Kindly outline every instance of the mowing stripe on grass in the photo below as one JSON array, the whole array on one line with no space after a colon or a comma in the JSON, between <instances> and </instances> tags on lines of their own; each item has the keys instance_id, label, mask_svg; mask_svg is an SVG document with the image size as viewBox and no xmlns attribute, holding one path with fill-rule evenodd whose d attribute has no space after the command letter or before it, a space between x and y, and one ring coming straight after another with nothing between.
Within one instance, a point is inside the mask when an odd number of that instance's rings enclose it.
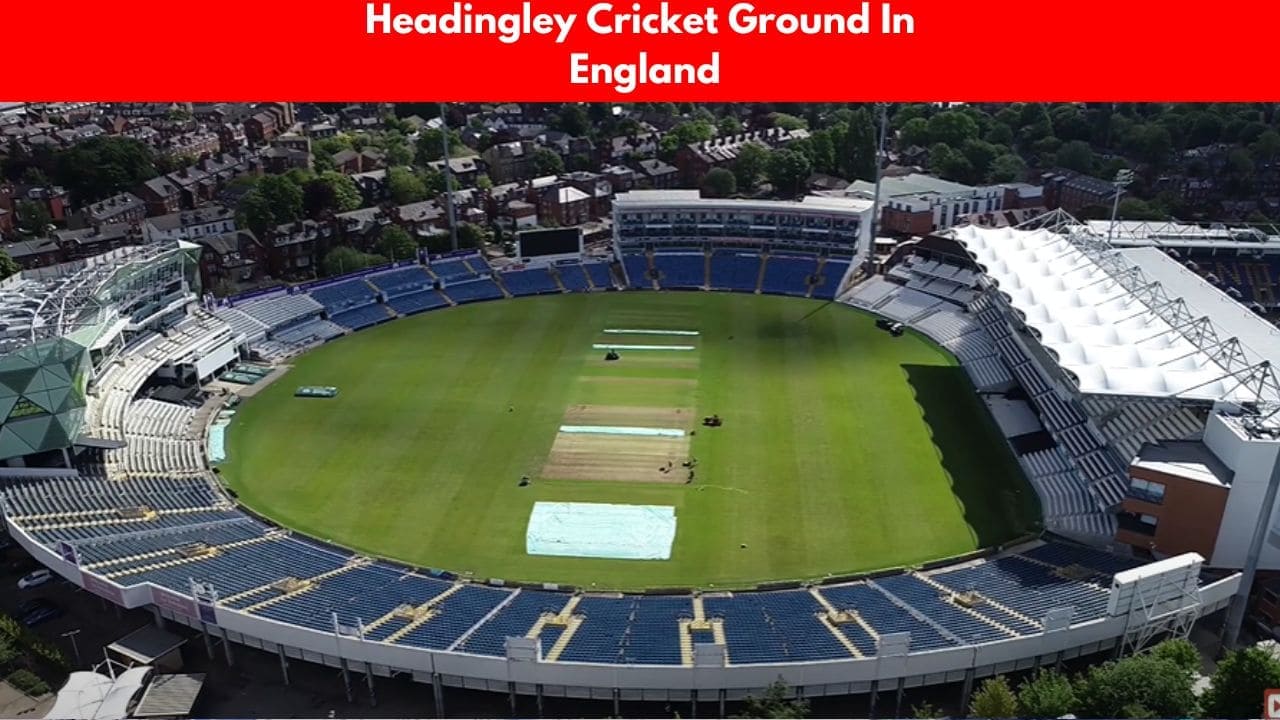
<instances>
[{"instance_id":1,"label":"mowing stripe on grass","mask_svg":"<svg viewBox=\"0 0 1280 720\"><path fill-rule=\"evenodd\" d=\"M652 335L691 336L698 336L700 331L682 330L635 329L606 329L602 331L606 334L629 334Z\"/></svg>"},{"instance_id":2,"label":"mowing stripe on grass","mask_svg":"<svg viewBox=\"0 0 1280 720\"><path fill-rule=\"evenodd\" d=\"M697 347L688 345L638 345L624 344L620 345L595 343L592 347L597 350L635 350L639 351L658 350L683 351L693 351Z\"/></svg>"},{"instance_id":3,"label":"mowing stripe on grass","mask_svg":"<svg viewBox=\"0 0 1280 720\"><path fill-rule=\"evenodd\" d=\"M571 434L598 434L611 435L665 437L685 437L685 431L680 429L636 427L630 426L597 426L563 425L559 427L560 432Z\"/></svg>"}]
</instances>

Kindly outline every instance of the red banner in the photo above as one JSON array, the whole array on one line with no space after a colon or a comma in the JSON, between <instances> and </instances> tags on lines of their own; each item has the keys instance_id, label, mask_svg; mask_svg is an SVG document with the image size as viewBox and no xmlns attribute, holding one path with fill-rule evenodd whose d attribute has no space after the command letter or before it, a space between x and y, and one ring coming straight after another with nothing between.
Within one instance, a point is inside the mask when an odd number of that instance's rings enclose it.
<instances>
[{"instance_id":1,"label":"red banner","mask_svg":"<svg viewBox=\"0 0 1280 720\"><path fill-rule=\"evenodd\" d=\"M817 0L688 1L444 0L222 0L216 3L135 0L124 5L96 0L8 0L3 11L5 56L22 60L6 77L4 92L13 100L226 101L409 101L743 101L1260 100L1280 98L1280 85L1270 77L1279 4L1259 0L1204 4L1077 0L1071 3L1038 3L1021 0L877 0L872 2Z\"/></svg>"}]
</instances>

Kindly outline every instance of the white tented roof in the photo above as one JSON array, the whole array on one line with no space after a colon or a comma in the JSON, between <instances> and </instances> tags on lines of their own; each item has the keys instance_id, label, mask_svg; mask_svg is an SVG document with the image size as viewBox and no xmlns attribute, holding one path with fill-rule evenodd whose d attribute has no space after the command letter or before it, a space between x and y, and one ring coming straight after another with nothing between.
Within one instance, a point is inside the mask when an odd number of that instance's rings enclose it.
<instances>
[{"instance_id":1,"label":"white tented roof","mask_svg":"<svg viewBox=\"0 0 1280 720\"><path fill-rule=\"evenodd\" d=\"M1040 333L1040 344L1056 355L1058 364L1076 377L1083 393L1247 402L1257 398L1212 357L1140 299L1114 274L1114 268L1100 264L1095 250L1087 251L1067 236L1046 229L986 228L968 226L954 229L954 237L970 251L1013 308L1023 315L1027 326ZM1115 258L1115 250L1100 250Z\"/></svg>"}]
</instances>

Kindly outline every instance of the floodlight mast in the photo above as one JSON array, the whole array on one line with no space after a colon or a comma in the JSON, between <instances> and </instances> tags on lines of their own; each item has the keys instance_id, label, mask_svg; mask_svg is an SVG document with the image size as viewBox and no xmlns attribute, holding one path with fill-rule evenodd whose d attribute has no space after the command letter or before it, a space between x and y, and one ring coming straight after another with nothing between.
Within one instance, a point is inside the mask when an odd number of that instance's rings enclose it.
<instances>
[{"instance_id":1,"label":"floodlight mast","mask_svg":"<svg viewBox=\"0 0 1280 720\"><path fill-rule=\"evenodd\" d=\"M457 227L453 195L453 188L450 155L449 131L444 103L440 103L440 114L443 154L443 162L445 185L445 192L451 240L451 249L456 252L459 248L458 243Z\"/></svg>"},{"instance_id":2,"label":"floodlight mast","mask_svg":"<svg viewBox=\"0 0 1280 720\"><path fill-rule=\"evenodd\" d=\"M881 184L883 173L882 169L887 131L887 115L888 103L876 103L880 118L879 133L875 162L875 178L873 202L869 237L870 247L865 249L868 262L873 261L874 257L876 239L878 235L880 220L880 202Z\"/></svg>"},{"instance_id":3,"label":"floodlight mast","mask_svg":"<svg viewBox=\"0 0 1280 720\"><path fill-rule=\"evenodd\" d=\"M1119 202L1124 189L1134 181L1134 174L1132 170L1127 168L1122 168L1117 173L1113 181L1115 188L1115 192L1108 234L1108 244L1110 244L1114 238L1115 226L1117 221L1118 207Z\"/></svg>"}]
</instances>

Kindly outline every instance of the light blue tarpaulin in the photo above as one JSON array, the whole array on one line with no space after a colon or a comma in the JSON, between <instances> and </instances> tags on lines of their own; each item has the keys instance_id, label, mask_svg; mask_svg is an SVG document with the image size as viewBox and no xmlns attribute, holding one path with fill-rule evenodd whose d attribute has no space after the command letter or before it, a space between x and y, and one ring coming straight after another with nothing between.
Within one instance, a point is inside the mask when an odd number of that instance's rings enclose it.
<instances>
[{"instance_id":1,"label":"light blue tarpaulin","mask_svg":"<svg viewBox=\"0 0 1280 720\"><path fill-rule=\"evenodd\" d=\"M682 437L686 434L684 430L679 429L624 426L588 426L564 425L559 428L560 432L568 434L598 434L628 436L667 437Z\"/></svg>"},{"instance_id":2,"label":"light blue tarpaulin","mask_svg":"<svg viewBox=\"0 0 1280 720\"><path fill-rule=\"evenodd\" d=\"M225 434L226 424L216 424L210 427L208 438L208 455L211 462L216 464L226 461L225 442Z\"/></svg>"},{"instance_id":3,"label":"light blue tarpaulin","mask_svg":"<svg viewBox=\"0 0 1280 720\"><path fill-rule=\"evenodd\" d=\"M676 529L675 507L669 506L536 502L532 511L527 529L526 553L534 555L640 560L669 560Z\"/></svg>"}]
</instances>

